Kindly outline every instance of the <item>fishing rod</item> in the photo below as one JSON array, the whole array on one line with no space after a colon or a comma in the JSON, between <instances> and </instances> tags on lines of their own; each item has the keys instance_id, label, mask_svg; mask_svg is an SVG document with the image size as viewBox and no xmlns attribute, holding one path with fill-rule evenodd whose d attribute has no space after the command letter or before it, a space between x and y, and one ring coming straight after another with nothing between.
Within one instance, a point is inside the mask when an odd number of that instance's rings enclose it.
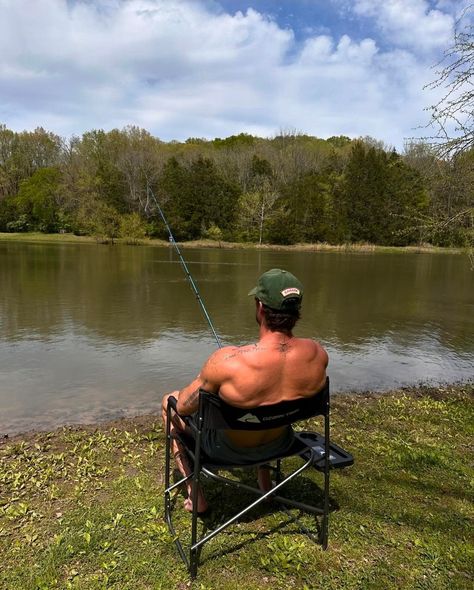
<instances>
[{"instance_id":1,"label":"fishing rod","mask_svg":"<svg viewBox=\"0 0 474 590\"><path fill-rule=\"evenodd\" d=\"M181 264L197 300L207 321L219 348L223 348L221 342L213 325L210 317L191 274L183 257L169 225L160 205L151 188L147 184L147 204L145 210L148 205L149 195L151 195L169 235L169 240L173 245L178 255Z\"/></svg>"}]
</instances>

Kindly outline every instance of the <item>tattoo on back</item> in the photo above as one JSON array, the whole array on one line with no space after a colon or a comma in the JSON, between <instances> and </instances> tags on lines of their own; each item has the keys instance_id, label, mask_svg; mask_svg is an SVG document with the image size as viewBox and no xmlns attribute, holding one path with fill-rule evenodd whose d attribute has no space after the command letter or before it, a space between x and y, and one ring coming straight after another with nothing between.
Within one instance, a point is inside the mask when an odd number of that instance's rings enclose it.
<instances>
[{"instance_id":1,"label":"tattoo on back","mask_svg":"<svg viewBox=\"0 0 474 590\"><path fill-rule=\"evenodd\" d=\"M284 354L290 349L290 345L286 342L280 342L279 344L278 351Z\"/></svg>"}]
</instances>

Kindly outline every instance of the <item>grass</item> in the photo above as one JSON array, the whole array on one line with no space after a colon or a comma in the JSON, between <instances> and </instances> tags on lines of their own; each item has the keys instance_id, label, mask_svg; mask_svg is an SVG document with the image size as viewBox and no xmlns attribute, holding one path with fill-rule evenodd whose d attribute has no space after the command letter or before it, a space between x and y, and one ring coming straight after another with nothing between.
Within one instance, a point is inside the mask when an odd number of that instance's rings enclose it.
<instances>
[{"instance_id":1,"label":"grass","mask_svg":"<svg viewBox=\"0 0 474 590\"><path fill-rule=\"evenodd\" d=\"M277 245L236 242L230 242L207 240L203 239L179 243L181 248L211 248L234 249L256 249L294 251L310 251L357 252L383 252L387 253L402 252L408 252L419 253L423 252L438 253L460 253L466 251L459 248L444 248L425 244L417 246L396 247L392 246L382 246L365 243L342 244L336 245L325 243L315 243L288 245ZM109 240L88 236L79 236L72 234L46 234L38 232L18 233L0 233L0 241L56 243L98 243L109 244ZM124 238L116 238L113 243L133 245L164 246L170 245L168 241L159 239L131 240Z\"/></svg>"},{"instance_id":2,"label":"grass","mask_svg":"<svg viewBox=\"0 0 474 590\"><path fill-rule=\"evenodd\" d=\"M332 474L329 548L325 553L271 503L214 539L204 549L198 579L191 585L162 518L164 432L157 417L150 416L85 427L67 427L48 433L30 433L0 443L0 588L5 589L181 589L192 587L201 590L279 588L372 589L417 589L436 590L472 588L473 543L472 536L474 473L472 467L473 383L455 386L414 388L381 395L338 396L333 399L332 428L334 440L355 454L355 466ZM206 490L213 507L202 523L212 525L242 501L226 488L213 485ZM294 491L301 496L320 495L321 477L316 472L303 477ZM179 496L176 512L179 527L183 527L188 519ZM305 525L314 531L313 518L302 516Z\"/></svg>"},{"instance_id":3,"label":"grass","mask_svg":"<svg viewBox=\"0 0 474 590\"><path fill-rule=\"evenodd\" d=\"M0 241L19 242L33 242L56 243L67 243L71 242L78 243L96 243L96 239L91 236L79 236L72 234L61 234L57 233L49 234L38 232L34 232L10 233L0 232Z\"/></svg>"}]
</instances>

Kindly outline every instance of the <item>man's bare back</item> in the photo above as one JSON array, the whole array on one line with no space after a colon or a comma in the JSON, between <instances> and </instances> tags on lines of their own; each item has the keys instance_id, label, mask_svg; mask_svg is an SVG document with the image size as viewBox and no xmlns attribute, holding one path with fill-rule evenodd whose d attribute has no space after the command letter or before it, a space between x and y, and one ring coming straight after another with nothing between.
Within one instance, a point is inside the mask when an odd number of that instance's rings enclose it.
<instances>
[{"instance_id":1,"label":"man's bare back","mask_svg":"<svg viewBox=\"0 0 474 590\"><path fill-rule=\"evenodd\" d=\"M216 393L226 402L240 408L254 407L314 395L323 388L326 380L327 353L318 343L310 339L302 339L276 332L267 332L256 344L239 347L227 347L220 350L210 357L203 371L207 381L205 388ZM265 443L278 437L283 432L281 428L259 432L241 431L226 431L228 436L237 447L254 447ZM221 384L217 390L215 381Z\"/></svg>"},{"instance_id":2,"label":"man's bare back","mask_svg":"<svg viewBox=\"0 0 474 590\"><path fill-rule=\"evenodd\" d=\"M209 357L196 379L180 391L173 392L163 398L163 419L166 420L166 408L169 395L177 397L177 411L185 417L198 411L200 389L214 393L230 404L242 408L249 408L316 395L325 386L328 355L321 345L314 340L293 337L292 328L298 319L302 296L302 285L290 272L273 269L260 277L258 286L248 294L255 295L256 319L259 326L259 339L257 343L241 347L226 347L218 350ZM228 441L237 449L258 448L284 437L285 428L278 428L264 431L224 431ZM190 468L181 458L179 444L175 443L175 455L178 466L183 474L189 474ZM262 467L259 471L259 483L262 490L270 486L269 474ZM207 505L201 490L198 495L199 510L204 510ZM177 417L173 422L175 428L186 429L184 422ZM191 505L188 497L186 508L190 509Z\"/></svg>"}]
</instances>

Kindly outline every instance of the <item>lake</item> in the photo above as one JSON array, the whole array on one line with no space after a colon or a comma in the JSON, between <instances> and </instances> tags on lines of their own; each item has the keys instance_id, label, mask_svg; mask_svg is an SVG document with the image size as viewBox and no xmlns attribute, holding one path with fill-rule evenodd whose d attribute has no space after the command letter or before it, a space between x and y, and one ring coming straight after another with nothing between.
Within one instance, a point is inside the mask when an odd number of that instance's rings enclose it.
<instances>
[{"instance_id":1,"label":"lake","mask_svg":"<svg viewBox=\"0 0 474 590\"><path fill-rule=\"evenodd\" d=\"M0 434L48 428L68 423L91 422L158 411L163 393L179 388L194 378L207 356L216 348L216 343L174 251L170 248L85 244L47 244L0 242ZM327 348L330 358L329 372L333 392L381 390L428 381L435 383L472 379L474 375L474 274L465 255L441 253L362 253L189 249L182 251L217 331L224 344L242 344L255 340L257 333L253 298L246 296L260 274L273 266L288 269L304 282L305 290L301 321L297 324L296 335L316 338Z\"/></svg>"}]
</instances>

